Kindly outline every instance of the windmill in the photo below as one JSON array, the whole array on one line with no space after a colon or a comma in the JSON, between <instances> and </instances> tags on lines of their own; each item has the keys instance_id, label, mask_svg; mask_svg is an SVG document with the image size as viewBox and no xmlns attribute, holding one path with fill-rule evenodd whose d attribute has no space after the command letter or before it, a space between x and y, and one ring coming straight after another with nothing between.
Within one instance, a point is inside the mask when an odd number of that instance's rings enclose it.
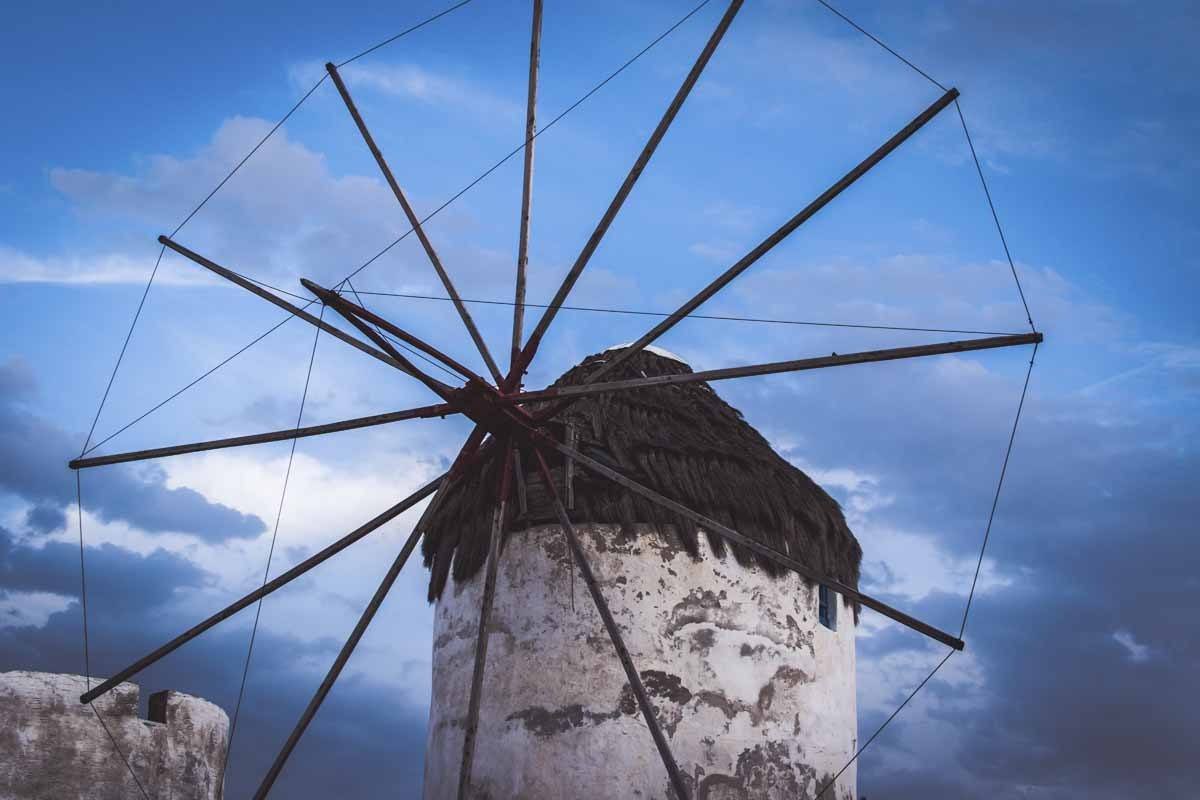
<instances>
[{"instance_id":1,"label":"windmill","mask_svg":"<svg viewBox=\"0 0 1200 800\"><path fill-rule=\"evenodd\" d=\"M474 426L449 470L349 533L90 689L79 700L88 704L183 645L304 574L428 499L428 504L256 792L255 798L265 798L441 505L451 490L485 471L494 479L495 506L490 530L458 784L459 798L470 795L480 704L486 686L487 622L494 604L501 549L511 505L525 502L521 454L533 460L575 568L600 618L675 795L692 797L692 787L681 771L618 624L610 610L549 464L551 458L679 517L766 562L914 630L954 651L964 648L962 637L939 629L814 568L812 564L693 509L578 447L572 432L558 423L581 398L774 374L1039 344L1043 337L1029 322L1032 331L871 351L813 356L771 363L623 378L621 369L730 284L943 111L957 104L958 90L950 88L870 154L697 293L630 344L612 352L574 384L527 391L522 383L547 333L743 5L743 0L731 1L541 317L525 336L525 292L530 233L542 1L533 0L524 155L512 327L507 369L503 369L486 342L423 225L429 218L418 215L381 151L338 68L350 62L326 65L326 77L333 83L482 360L488 374L482 375L365 306L347 279L330 287L302 280L313 299L302 306L189 248L172 235L158 237L162 246L419 382L439 400L434 404L333 423L108 455L83 455L69 463L75 470L328 434L422 418L466 417ZM422 369L408 356L415 353L455 375L456 383L445 383ZM339 315L359 336L324 321L327 310ZM306 310L316 302L323 306L319 316Z\"/></svg>"}]
</instances>

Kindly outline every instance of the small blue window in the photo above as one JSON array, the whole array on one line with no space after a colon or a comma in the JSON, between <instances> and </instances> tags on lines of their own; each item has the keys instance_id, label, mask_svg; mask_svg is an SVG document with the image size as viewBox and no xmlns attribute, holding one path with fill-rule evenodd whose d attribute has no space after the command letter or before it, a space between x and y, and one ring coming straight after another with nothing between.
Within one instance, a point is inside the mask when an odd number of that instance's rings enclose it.
<instances>
[{"instance_id":1,"label":"small blue window","mask_svg":"<svg viewBox=\"0 0 1200 800\"><path fill-rule=\"evenodd\" d=\"M819 622L828 629L837 631L837 594L824 585L819 585Z\"/></svg>"}]
</instances>

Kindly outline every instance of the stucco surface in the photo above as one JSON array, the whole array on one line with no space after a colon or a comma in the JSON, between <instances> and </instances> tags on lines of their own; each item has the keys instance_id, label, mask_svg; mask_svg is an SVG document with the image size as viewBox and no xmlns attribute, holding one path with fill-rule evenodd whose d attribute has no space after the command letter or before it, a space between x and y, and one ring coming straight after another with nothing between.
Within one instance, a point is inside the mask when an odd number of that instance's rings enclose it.
<instances>
[{"instance_id":1,"label":"stucco surface","mask_svg":"<svg viewBox=\"0 0 1200 800\"><path fill-rule=\"evenodd\" d=\"M699 562L651 532L626 541L614 525L580 525L579 535L648 691L675 756L698 800L810 798L851 758L856 742L854 614L839 598L837 632L817 623L817 591L797 576L772 579L731 559L714 559L702 536ZM488 660L473 778L473 796L493 798L666 798L674 795L614 651L581 578L575 577L573 597L568 551L558 526L542 526L511 535L502 556L489 635ZM451 583L437 603L433 652L433 688L425 772L425 797L432 800L456 795L483 575L463 584ZM825 798L854 798L855 771L851 767Z\"/></svg>"},{"instance_id":2,"label":"stucco surface","mask_svg":"<svg viewBox=\"0 0 1200 800\"><path fill-rule=\"evenodd\" d=\"M0 673L0 800L126 800L143 796L92 709L79 703L78 698L88 685L84 676L15 671ZM149 796L177 800L213 800L220 797L218 778L228 731L228 717L220 707L202 699L176 692L162 692L150 697L151 716L159 721L141 719L138 714L139 686L124 682L94 704Z\"/></svg>"}]
</instances>

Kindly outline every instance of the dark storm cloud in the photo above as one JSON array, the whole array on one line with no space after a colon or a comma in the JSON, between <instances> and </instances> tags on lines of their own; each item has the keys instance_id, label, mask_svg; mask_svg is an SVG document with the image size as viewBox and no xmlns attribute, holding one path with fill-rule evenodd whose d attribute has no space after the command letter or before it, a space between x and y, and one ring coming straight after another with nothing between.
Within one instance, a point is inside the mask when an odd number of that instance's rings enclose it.
<instances>
[{"instance_id":1,"label":"dark storm cloud","mask_svg":"<svg viewBox=\"0 0 1200 800\"><path fill-rule=\"evenodd\" d=\"M36 533L44 534L64 528L66 524L66 512L61 508L50 506L36 506L29 509L26 514L25 521L26 526Z\"/></svg>"},{"instance_id":2,"label":"dark storm cloud","mask_svg":"<svg viewBox=\"0 0 1200 800\"><path fill-rule=\"evenodd\" d=\"M89 598L113 612L139 612L169 600L176 588L203 586L208 575L188 560L159 548L145 557L110 544L86 549L86 562ZM80 592L79 547L63 542L48 542L39 547L20 543L10 531L0 527L0 589L23 592L39 591L74 597Z\"/></svg>"},{"instance_id":3,"label":"dark storm cloud","mask_svg":"<svg viewBox=\"0 0 1200 800\"><path fill-rule=\"evenodd\" d=\"M11 492L40 510L29 520L33 530L46 530L45 525L57 520L51 513L69 506L75 499L74 477L65 464L79 452L77 438L33 413L23 405L36 394L36 386L27 366L21 361L13 358L0 366L0 491ZM255 537L266 529L261 519L209 501L196 491L185 487L167 488L163 471L153 467L138 469L124 465L95 469L83 477L84 507L104 521L120 520L150 532L172 531L191 534L209 541Z\"/></svg>"},{"instance_id":4,"label":"dark storm cloud","mask_svg":"<svg viewBox=\"0 0 1200 800\"><path fill-rule=\"evenodd\" d=\"M288 764L274 792L280 796L312 800L319 798L373 798L385 794L406 797L420 791L426 713L402 692L348 676L339 681ZM181 613L173 603L176 588L205 586L209 576L187 560L160 550L144 556L110 545L86 550L91 665L94 675L104 676L141 656L197 621L194 613ZM250 796L314 691L342 642L327 640L306 643L260 629L256 641L246 698L239 721L226 792L231 797ZM147 695L164 687L205 697L233 713L246 652L248 631L226 622L134 678ZM45 627L0 628L0 670L23 669L83 673L81 611L77 602L50 617ZM79 584L79 550L55 542L40 548L21 543L0 528L0 592L43 591L77 597ZM267 600L272 606L286 605L287 589ZM234 597L213 601L214 609Z\"/></svg>"},{"instance_id":5,"label":"dark storm cloud","mask_svg":"<svg viewBox=\"0 0 1200 800\"><path fill-rule=\"evenodd\" d=\"M1200 502L1194 487L1200 468L1195 422L1155 415L1123 401L1042 393L1036 371L989 546L998 574L1011 582L976 596L965 638L981 669L983 686L976 690L935 678L913 704L952 726L956 741L923 750L920 712L906 710L861 760L860 793L872 798L981 797L1109 798L1191 796L1200 776L1194 753L1200 719L1192 702L1200 644L1193 614L1200 596L1200 548L1197 543ZM985 376L950 387L929 364L840 377L838 390L788 398L786 413L775 396L743 403L749 418L823 420L795 425L796 455L822 467L846 467L874 475L894 503L873 517L890 525L930 534L945 551L966 559L977 555L1022 378ZM882 598L951 631L957 631L968 585L943 587L921 600L883 594ZM905 652L931 668L940 657L911 632L897 627L858 642L863 662ZM913 686L898 686L891 709L861 713L860 740L868 737ZM1133 638L1134 651L1114 638L1119 633ZM953 702L966 690L977 703Z\"/></svg>"}]
</instances>

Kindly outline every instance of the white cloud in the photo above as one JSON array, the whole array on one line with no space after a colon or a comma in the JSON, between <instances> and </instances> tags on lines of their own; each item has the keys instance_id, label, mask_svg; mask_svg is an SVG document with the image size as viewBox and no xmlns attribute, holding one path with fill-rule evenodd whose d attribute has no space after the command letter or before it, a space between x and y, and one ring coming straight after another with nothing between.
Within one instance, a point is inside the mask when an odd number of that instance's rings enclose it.
<instances>
[{"instance_id":1,"label":"white cloud","mask_svg":"<svg viewBox=\"0 0 1200 800\"><path fill-rule=\"evenodd\" d=\"M757 207L741 205L722 200L713 203L705 207L702 212L705 219L712 224L729 230L744 233L749 232L764 221L765 213L763 209Z\"/></svg>"},{"instance_id":2,"label":"white cloud","mask_svg":"<svg viewBox=\"0 0 1200 800\"><path fill-rule=\"evenodd\" d=\"M279 129L238 171L176 237L179 242L229 268L278 285L294 286L301 275L332 284L410 230L391 192L377 175L336 174L323 154L290 137L287 127ZM156 155L140 159L128 174L59 167L50 171L50 180L84 222L103 226L107 242L98 252L69 250L37 256L0 245L0 282L109 283L144 283L158 251L152 236L170 231L271 129L271 123L259 118L235 117L224 120L207 144L188 155ZM511 283L511 268L498 269L498 261L510 262L510 256L471 244L468 237L446 234L479 224L461 202L426 225L456 283L484 296ZM443 291L414 237L409 237L390 250L360 282L364 288L429 294ZM204 270L168 250L157 280L164 284L216 283ZM423 197L410 190L409 198L418 210L436 208L446 197ZM128 241L137 240L140 256L130 251Z\"/></svg>"},{"instance_id":3,"label":"white cloud","mask_svg":"<svg viewBox=\"0 0 1200 800\"><path fill-rule=\"evenodd\" d=\"M154 255L141 258L118 252L101 253L94 255L81 254L40 257L21 252L12 248L0 245L0 283L41 283L79 285L114 284L144 284L148 279L154 264ZM179 270L168 267L161 269L155 283L162 285L215 285L219 282L201 270Z\"/></svg>"},{"instance_id":4,"label":"white cloud","mask_svg":"<svg viewBox=\"0 0 1200 800\"><path fill-rule=\"evenodd\" d=\"M905 530L888 521L888 508L896 501L894 494L886 490L882 477L849 467L823 468L798 461L797 465L816 482L844 498L843 507L848 524L864 546L862 586L868 593L901 596L914 603L936 592L967 596L977 563L976 558L955 556L941 544L946 538L942 532ZM1013 579L999 574L992 559L984 558L975 592L982 594L1010 585ZM863 633L868 635L878 628L867 625Z\"/></svg>"},{"instance_id":5,"label":"white cloud","mask_svg":"<svg viewBox=\"0 0 1200 800\"><path fill-rule=\"evenodd\" d=\"M469 81L444 75L412 64L390 64L366 65L354 64L341 71L348 86L353 92L360 86L391 95L445 108L468 112L472 115L488 119L516 122L524 119L524 105L481 88ZM309 65L297 69L305 73L313 71Z\"/></svg>"},{"instance_id":6,"label":"white cloud","mask_svg":"<svg viewBox=\"0 0 1200 800\"><path fill-rule=\"evenodd\" d=\"M1150 647L1137 641L1131 632L1124 630L1119 630L1112 634L1113 640L1119 644L1124 649L1129 660L1134 663L1143 663L1149 660L1150 656Z\"/></svg>"},{"instance_id":7,"label":"white cloud","mask_svg":"<svg viewBox=\"0 0 1200 800\"><path fill-rule=\"evenodd\" d=\"M45 625L51 615L64 610L74 601L74 597L67 597L47 592L7 592L0 589L0 629L31 626L38 627Z\"/></svg>"},{"instance_id":8,"label":"white cloud","mask_svg":"<svg viewBox=\"0 0 1200 800\"><path fill-rule=\"evenodd\" d=\"M740 255L738 247L733 243L726 241L707 241L692 243L688 248L689 252L706 260L723 264L735 261Z\"/></svg>"},{"instance_id":9,"label":"white cloud","mask_svg":"<svg viewBox=\"0 0 1200 800\"><path fill-rule=\"evenodd\" d=\"M251 158L177 237L179 241L231 268L256 277L341 274L404 231L393 197L377 178L333 175L323 155L290 138L282 128ZM51 184L71 201L84 217L118 221L139 226L154 225L166 233L270 130L270 124L262 119L235 117L224 121L207 145L188 157L158 155L142 160L136 173L126 174L60 168L50 171ZM84 263L80 258L62 257L63 263Z\"/></svg>"},{"instance_id":10,"label":"white cloud","mask_svg":"<svg viewBox=\"0 0 1200 800\"><path fill-rule=\"evenodd\" d=\"M969 591L977 560L970 557L955 557L938 544L943 539L935 533L905 531L880 522L864 522L853 526L857 534L869 544L863 566L865 591L876 594L898 595L916 601L938 592L965 597ZM984 558L975 594L983 594L1011 585L1012 579L999 573L993 559Z\"/></svg>"},{"instance_id":11,"label":"white cloud","mask_svg":"<svg viewBox=\"0 0 1200 800\"><path fill-rule=\"evenodd\" d=\"M88 547L112 544L146 556L161 548L188 560L213 577L203 586L180 589L173 598L170 613L197 621L261 584L287 462L286 453L264 456L243 450L200 454L162 461L169 488L188 487L215 501L265 520L268 530L252 540L232 539L213 544L184 534L148 533L124 523L104 521L85 511L83 524ZM296 454L270 573L273 577L341 537L411 493L435 474L438 465L400 452L381 456L376 448L369 448L366 463L348 470L301 452ZM294 583L269 597L261 621L264 629L304 641L343 640L422 510L420 505L356 543ZM392 593L391 612L406 620L405 634L372 644L378 658L356 658L354 669L394 683L396 657L426 659L432 611L424 603L426 574L416 553ZM11 605L21 609L20 624L44 624L51 613L65 607L69 600L11 595L11 601L0 597L0 627ZM76 544L74 522L65 530L46 539ZM225 626L248 626L252 618L241 614ZM416 681L415 688L420 695L426 681ZM76 509L69 508L68 517L75 519Z\"/></svg>"}]
</instances>

